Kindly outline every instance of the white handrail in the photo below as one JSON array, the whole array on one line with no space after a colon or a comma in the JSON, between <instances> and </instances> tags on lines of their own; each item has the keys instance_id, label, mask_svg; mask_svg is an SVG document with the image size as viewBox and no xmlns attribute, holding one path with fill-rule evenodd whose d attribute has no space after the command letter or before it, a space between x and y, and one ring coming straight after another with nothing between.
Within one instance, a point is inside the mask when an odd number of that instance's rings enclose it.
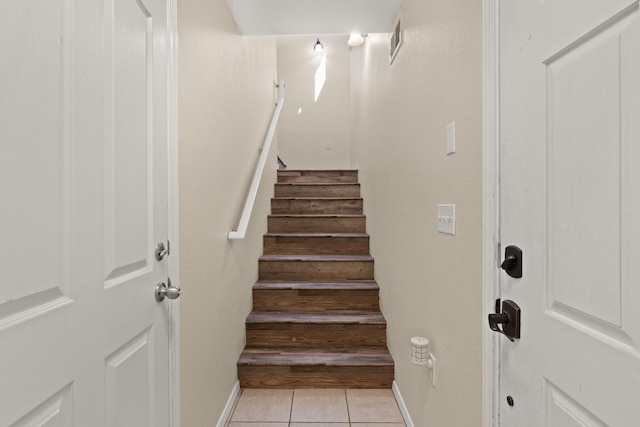
<instances>
[{"instance_id":1,"label":"white handrail","mask_svg":"<svg viewBox=\"0 0 640 427\"><path fill-rule=\"evenodd\" d=\"M270 149L284 101L284 91L285 85L284 80L280 80L278 85L279 91L279 96L265 140L264 144L260 152L260 157L254 173L253 180L247 196L237 229L228 233L228 240L241 240L245 238L249 222L266 162Z\"/></svg>"}]
</instances>

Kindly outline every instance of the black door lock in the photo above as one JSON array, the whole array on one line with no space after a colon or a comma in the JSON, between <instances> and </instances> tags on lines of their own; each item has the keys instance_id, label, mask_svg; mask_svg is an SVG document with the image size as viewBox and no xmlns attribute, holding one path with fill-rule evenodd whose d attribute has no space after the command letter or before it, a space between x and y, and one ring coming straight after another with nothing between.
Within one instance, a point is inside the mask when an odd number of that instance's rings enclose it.
<instances>
[{"instance_id":1,"label":"black door lock","mask_svg":"<svg viewBox=\"0 0 640 427\"><path fill-rule=\"evenodd\" d=\"M505 248L505 260L502 262L501 267L510 276L514 278L522 278L522 250L516 246L512 245Z\"/></svg>"},{"instance_id":2,"label":"black door lock","mask_svg":"<svg viewBox=\"0 0 640 427\"><path fill-rule=\"evenodd\" d=\"M489 314L488 317L489 326L493 331L504 334L512 342L516 339L520 339L520 308L514 301L508 300L504 300L501 307L499 298L496 302L495 314ZM502 329L500 329L499 324L503 324Z\"/></svg>"}]
</instances>

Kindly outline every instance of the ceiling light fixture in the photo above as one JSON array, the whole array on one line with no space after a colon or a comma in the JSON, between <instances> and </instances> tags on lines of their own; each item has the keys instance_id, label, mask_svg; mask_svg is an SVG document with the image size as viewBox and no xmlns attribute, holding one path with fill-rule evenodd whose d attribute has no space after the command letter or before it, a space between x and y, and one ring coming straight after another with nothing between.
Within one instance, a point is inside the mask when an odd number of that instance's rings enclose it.
<instances>
[{"instance_id":1,"label":"ceiling light fixture","mask_svg":"<svg viewBox=\"0 0 640 427\"><path fill-rule=\"evenodd\" d=\"M323 46L318 37L316 44L315 42L313 49L315 53L319 53L323 52Z\"/></svg>"},{"instance_id":2,"label":"ceiling light fixture","mask_svg":"<svg viewBox=\"0 0 640 427\"><path fill-rule=\"evenodd\" d=\"M362 34L351 34L348 41L348 45L352 47L360 46L361 45L365 42L365 38L366 36Z\"/></svg>"}]
</instances>

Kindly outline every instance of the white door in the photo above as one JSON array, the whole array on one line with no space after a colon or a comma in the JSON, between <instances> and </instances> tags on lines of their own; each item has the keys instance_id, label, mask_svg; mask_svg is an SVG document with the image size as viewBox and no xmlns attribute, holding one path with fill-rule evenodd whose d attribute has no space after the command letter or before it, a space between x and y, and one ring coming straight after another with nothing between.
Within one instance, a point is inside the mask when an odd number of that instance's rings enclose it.
<instances>
[{"instance_id":1,"label":"white door","mask_svg":"<svg viewBox=\"0 0 640 427\"><path fill-rule=\"evenodd\" d=\"M499 400L500 426L625 426L640 426L640 11L636 0L508 0L500 2L500 246L517 245L523 250L523 276L519 280L501 273L501 300L514 300L521 309L521 338L513 343L500 335Z\"/></svg>"},{"instance_id":2,"label":"white door","mask_svg":"<svg viewBox=\"0 0 640 427\"><path fill-rule=\"evenodd\" d=\"M0 426L16 426L159 427L169 425L168 303L154 301L155 284L167 280L167 257L157 262L153 253L156 242L167 242L167 122L167 0L1 0L0 5L0 204Z\"/></svg>"}]
</instances>

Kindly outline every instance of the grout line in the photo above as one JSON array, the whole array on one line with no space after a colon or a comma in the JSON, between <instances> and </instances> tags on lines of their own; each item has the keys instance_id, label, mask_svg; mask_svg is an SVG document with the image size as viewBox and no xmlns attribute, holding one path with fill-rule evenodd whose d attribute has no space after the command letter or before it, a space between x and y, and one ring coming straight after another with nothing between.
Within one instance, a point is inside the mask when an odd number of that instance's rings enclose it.
<instances>
[{"instance_id":1,"label":"grout line","mask_svg":"<svg viewBox=\"0 0 640 427\"><path fill-rule=\"evenodd\" d=\"M288 426L290 427L292 423L292 414L294 401L295 397L296 389L292 389L292 394L290 411L288 423Z\"/></svg>"},{"instance_id":2,"label":"grout line","mask_svg":"<svg viewBox=\"0 0 640 427\"><path fill-rule=\"evenodd\" d=\"M350 414L348 396L347 389L344 390L345 395L345 399L347 407L348 423L349 426L351 426L351 418Z\"/></svg>"}]
</instances>

